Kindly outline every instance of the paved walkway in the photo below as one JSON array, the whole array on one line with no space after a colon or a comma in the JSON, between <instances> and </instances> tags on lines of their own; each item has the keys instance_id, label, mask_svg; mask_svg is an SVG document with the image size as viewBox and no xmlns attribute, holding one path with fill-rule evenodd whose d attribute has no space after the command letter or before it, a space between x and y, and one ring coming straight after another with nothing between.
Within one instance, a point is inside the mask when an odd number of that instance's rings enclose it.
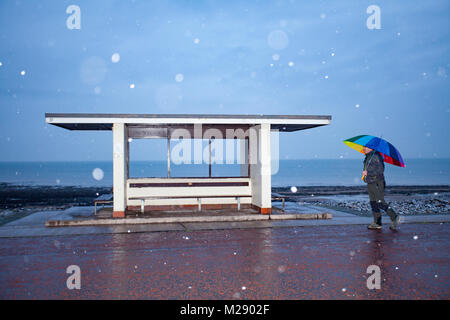
<instances>
[{"instance_id":1,"label":"paved walkway","mask_svg":"<svg viewBox=\"0 0 450 320\"><path fill-rule=\"evenodd\" d=\"M365 228L372 219L327 209L334 217L329 220L277 220L234 222L160 224L45 228L45 221L52 219L78 219L90 216L90 208L73 208L63 211L39 212L0 227L0 299L113 299L117 298L128 299L142 298L149 299L450 299L450 280L448 271L450 266L450 216L404 216L398 231L394 232L388 229L389 218L385 217L385 225L382 231L370 231ZM69 275L65 272L69 265L78 265L81 271L81 290L69 290L65 284ZM381 271L381 289L368 290L367 285L367 268L371 265L378 265ZM323 208L309 206L304 208L309 212L324 212Z\"/></svg>"},{"instance_id":2,"label":"paved walkway","mask_svg":"<svg viewBox=\"0 0 450 320\"><path fill-rule=\"evenodd\" d=\"M0 241L0 299L207 299L450 299L450 280L448 271L450 266L450 223L429 223L425 224L404 224L399 231L393 232L386 228L380 231L370 231L360 225L347 225L271 228L261 228L191 231L119 233L5 238ZM81 273L81 290L69 290L65 284L69 275L65 272L69 265L79 265ZM371 264L380 267L380 289L367 289L367 269Z\"/></svg>"}]
</instances>

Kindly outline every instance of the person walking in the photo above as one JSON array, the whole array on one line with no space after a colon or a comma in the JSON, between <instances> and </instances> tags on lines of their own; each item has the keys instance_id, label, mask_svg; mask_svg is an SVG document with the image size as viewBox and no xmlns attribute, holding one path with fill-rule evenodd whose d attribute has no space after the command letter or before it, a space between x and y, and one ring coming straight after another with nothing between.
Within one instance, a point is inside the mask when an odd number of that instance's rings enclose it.
<instances>
[{"instance_id":1,"label":"person walking","mask_svg":"<svg viewBox=\"0 0 450 320\"><path fill-rule=\"evenodd\" d=\"M392 222L390 226L390 230L395 230L398 225L399 216L395 212L384 200L385 179L384 176L384 163L383 158L379 152L364 146L363 151L366 156L364 160L363 179L367 185L370 203L374 220L368 227L368 229L376 230L382 228L382 214L380 210L384 210L390 218Z\"/></svg>"}]
</instances>

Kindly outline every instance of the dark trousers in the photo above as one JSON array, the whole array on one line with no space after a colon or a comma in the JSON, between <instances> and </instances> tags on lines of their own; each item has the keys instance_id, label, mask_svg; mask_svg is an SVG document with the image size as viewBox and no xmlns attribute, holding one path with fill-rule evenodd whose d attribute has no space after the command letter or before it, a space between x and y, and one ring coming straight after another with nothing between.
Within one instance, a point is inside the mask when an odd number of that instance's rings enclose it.
<instances>
[{"instance_id":1,"label":"dark trousers","mask_svg":"<svg viewBox=\"0 0 450 320\"><path fill-rule=\"evenodd\" d=\"M380 180L382 181L377 181L372 183L368 183L367 185L370 203L372 211L374 218L374 222L381 225L381 214L382 216L381 210L384 210L388 214L392 221L396 218L396 214L392 208L385 202L384 198L385 180Z\"/></svg>"}]
</instances>

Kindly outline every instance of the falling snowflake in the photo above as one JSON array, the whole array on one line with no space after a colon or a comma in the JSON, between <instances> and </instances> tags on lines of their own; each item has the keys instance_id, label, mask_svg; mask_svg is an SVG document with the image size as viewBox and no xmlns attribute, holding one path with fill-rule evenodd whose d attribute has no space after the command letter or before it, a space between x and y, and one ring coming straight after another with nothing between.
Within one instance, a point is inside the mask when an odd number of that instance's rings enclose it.
<instances>
[{"instance_id":1,"label":"falling snowflake","mask_svg":"<svg viewBox=\"0 0 450 320\"><path fill-rule=\"evenodd\" d=\"M243 285L242 290L246 290L246 287L244 286Z\"/></svg>"},{"instance_id":2,"label":"falling snowflake","mask_svg":"<svg viewBox=\"0 0 450 320\"><path fill-rule=\"evenodd\" d=\"M133 83L128 86L132 89L136 88L135 87L135 84Z\"/></svg>"},{"instance_id":3,"label":"falling snowflake","mask_svg":"<svg viewBox=\"0 0 450 320\"><path fill-rule=\"evenodd\" d=\"M291 61L288 63L289 67L293 67L294 66L294 62Z\"/></svg>"},{"instance_id":4,"label":"falling snowflake","mask_svg":"<svg viewBox=\"0 0 450 320\"><path fill-rule=\"evenodd\" d=\"M199 44L200 40L199 38L195 38L194 41L195 44Z\"/></svg>"},{"instance_id":5,"label":"falling snowflake","mask_svg":"<svg viewBox=\"0 0 450 320\"><path fill-rule=\"evenodd\" d=\"M120 60L120 54L118 53L114 53L111 58L112 62L114 63L118 63Z\"/></svg>"},{"instance_id":6,"label":"falling snowflake","mask_svg":"<svg viewBox=\"0 0 450 320\"><path fill-rule=\"evenodd\" d=\"M176 75L175 78L176 82L182 82L184 79L184 75L180 73Z\"/></svg>"},{"instance_id":7,"label":"falling snowflake","mask_svg":"<svg viewBox=\"0 0 450 320\"><path fill-rule=\"evenodd\" d=\"M278 54L274 54L273 53L272 58L274 61L278 61L280 59L280 55Z\"/></svg>"},{"instance_id":8,"label":"falling snowflake","mask_svg":"<svg viewBox=\"0 0 450 320\"><path fill-rule=\"evenodd\" d=\"M104 174L103 170L99 168L95 168L92 172L92 175L95 180L99 181L103 179L104 178Z\"/></svg>"},{"instance_id":9,"label":"falling snowflake","mask_svg":"<svg viewBox=\"0 0 450 320\"><path fill-rule=\"evenodd\" d=\"M25 72L27 71L23 70L19 73L23 76L27 73Z\"/></svg>"},{"instance_id":10,"label":"falling snowflake","mask_svg":"<svg viewBox=\"0 0 450 320\"><path fill-rule=\"evenodd\" d=\"M298 187L292 186L290 189L292 193L296 193L298 191L297 188Z\"/></svg>"},{"instance_id":11,"label":"falling snowflake","mask_svg":"<svg viewBox=\"0 0 450 320\"><path fill-rule=\"evenodd\" d=\"M418 238L418 236L416 235L412 238L415 240L419 239Z\"/></svg>"}]
</instances>

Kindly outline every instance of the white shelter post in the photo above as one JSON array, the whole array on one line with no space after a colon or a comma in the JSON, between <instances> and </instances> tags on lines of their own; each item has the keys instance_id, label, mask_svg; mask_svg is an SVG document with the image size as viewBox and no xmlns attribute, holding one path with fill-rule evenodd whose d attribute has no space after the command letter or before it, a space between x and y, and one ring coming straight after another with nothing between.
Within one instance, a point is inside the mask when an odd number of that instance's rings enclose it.
<instances>
[{"instance_id":1,"label":"white shelter post","mask_svg":"<svg viewBox=\"0 0 450 320\"><path fill-rule=\"evenodd\" d=\"M127 204L126 185L128 177L129 146L127 128L126 124L122 123L114 123L113 126L113 192L114 196L113 207L113 218L124 218Z\"/></svg>"},{"instance_id":2,"label":"white shelter post","mask_svg":"<svg viewBox=\"0 0 450 320\"><path fill-rule=\"evenodd\" d=\"M249 140L250 148L251 175L252 191L252 204L263 214L270 214L272 210L271 199L271 153L270 144L271 140L270 135L271 131L270 124L264 123L253 127L254 134L250 134Z\"/></svg>"}]
</instances>

